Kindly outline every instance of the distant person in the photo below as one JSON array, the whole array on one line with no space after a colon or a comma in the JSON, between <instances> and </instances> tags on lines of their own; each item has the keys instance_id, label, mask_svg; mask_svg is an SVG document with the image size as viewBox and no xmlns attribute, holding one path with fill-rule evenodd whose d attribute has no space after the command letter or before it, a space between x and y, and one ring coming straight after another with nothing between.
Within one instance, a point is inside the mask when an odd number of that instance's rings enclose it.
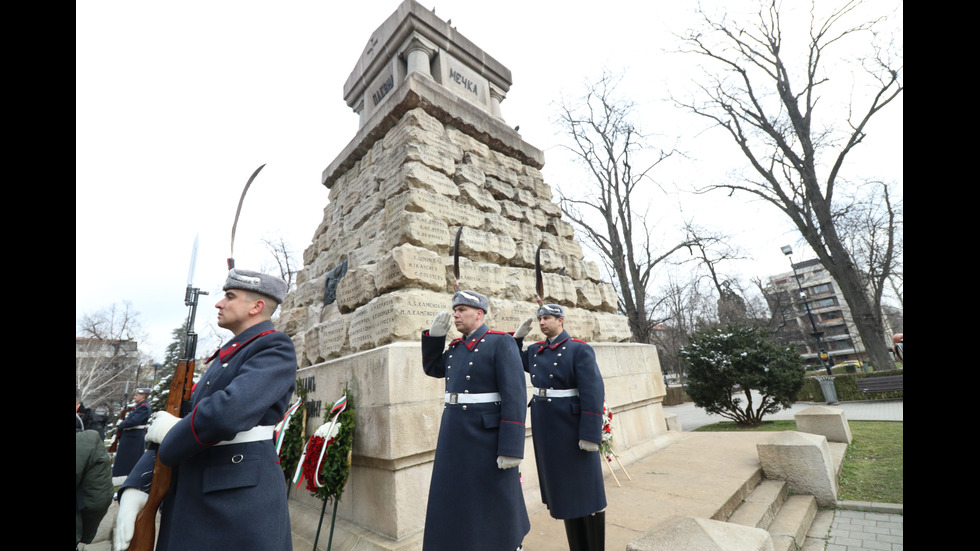
<instances>
[{"instance_id":1,"label":"distant person","mask_svg":"<svg viewBox=\"0 0 980 551\"><path fill-rule=\"evenodd\" d=\"M533 444L542 500L553 518L563 520L569 547L573 551L603 551L605 538L605 509L607 504L599 449L602 438L604 386L592 347L583 341L572 338L564 328L564 308L556 304L545 304L536 311L539 327L546 339L531 345L521 353L524 368L530 375L534 393L530 404ZM532 318L528 318L513 335L520 347L531 326Z\"/></svg>"},{"instance_id":2,"label":"distant person","mask_svg":"<svg viewBox=\"0 0 980 551\"><path fill-rule=\"evenodd\" d=\"M519 548L530 527L517 467L524 455L526 409L527 405L526 386L518 348L510 334L490 330L483 321L489 307L487 297L472 291L458 291L452 298L453 322L449 312L439 312L421 338L422 364L427 376L445 379L445 403L438 438L429 491L422 547L424 551L512 551ZM447 345L445 341L451 322L462 335Z\"/></svg>"},{"instance_id":3,"label":"distant person","mask_svg":"<svg viewBox=\"0 0 980 551\"><path fill-rule=\"evenodd\" d=\"M112 501L113 489L109 456L101 436L95 430L76 430L76 550L79 543L91 543L96 535L100 524Z\"/></svg>"},{"instance_id":4,"label":"distant person","mask_svg":"<svg viewBox=\"0 0 980 551\"><path fill-rule=\"evenodd\" d=\"M904 363L904 333L897 333L892 336L893 346L893 350L896 360L900 362Z\"/></svg>"},{"instance_id":5,"label":"distant person","mask_svg":"<svg viewBox=\"0 0 980 551\"><path fill-rule=\"evenodd\" d=\"M148 398L152 391L148 388L137 388L134 392L132 405L124 418L117 427L119 434L115 459L112 470L114 481L117 485L122 484L145 450L145 438L147 426L151 413Z\"/></svg>"},{"instance_id":6,"label":"distant person","mask_svg":"<svg viewBox=\"0 0 980 551\"><path fill-rule=\"evenodd\" d=\"M121 488L115 531L115 550L127 550L133 536L136 517L148 500L156 454L173 472L172 483L163 502L156 551L204 551L228 549L266 551L289 551L292 543L286 484L272 438L276 423L283 418L295 388L297 361L293 343L287 335L274 329L271 316L286 297L287 283L278 277L257 272L234 269L228 273L223 297L216 305L218 326L234 334L208 361L209 366L197 382L190 401L191 412L181 419L162 411L152 415L145 441L159 444L158 450L149 449L140 459Z\"/></svg>"},{"instance_id":7,"label":"distant person","mask_svg":"<svg viewBox=\"0 0 980 551\"><path fill-rule=\"evenodd\" d=\"M85 407L81 400L82 395L80 390L76 388L76 432L86 430L86 425L90 424L91 410Z\"/></svg>"}]
</instances>

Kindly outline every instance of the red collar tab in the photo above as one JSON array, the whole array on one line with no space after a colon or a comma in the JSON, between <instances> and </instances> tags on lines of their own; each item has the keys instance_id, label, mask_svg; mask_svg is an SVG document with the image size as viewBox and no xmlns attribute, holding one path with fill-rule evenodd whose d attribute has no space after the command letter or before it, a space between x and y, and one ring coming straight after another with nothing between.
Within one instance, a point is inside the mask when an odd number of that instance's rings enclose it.
<instances>
[{"instance_id":1,"label":"red collar tab","mask_svg":"<svg viewBox=\"0 0 980 551\"><path fill-rule=\"evenodd\" d=\"M501 333L488 330L480 335L474 336L469 339L464 343L468 350L472 350L476 345L486 334L491 333ZM451 347L461 342L465 342L463 338L456 338L448 345Z\"/></svg>"},{"instance_id":2,"label":"red collar tab","mask_svg":"<svg viewBox=\"0 0 980 551\"><path fill-rule=\"evenodd\" d=\"M227 361L236 353L257 338L276 332L275 330L268 330L258 334L243 342L234 342L216 352L208 361L209 363L217 355L222 362Z\"/></svg>"},{"instance_id":3,"label":"red collar tab","mask_svg":"<svg viewBox=\"0 0 980 551\"><path fill-rule=\"evenodd\" d=\"M543 344L538 348L538 353L542 352L545 348L549 348L553 350L557 348L560 345L567 341L570 337L566 337L566 338L556 342L552 343L550 346L545 343L548 341L543 341L539 344Z\"/></svg>"}]
</instances>

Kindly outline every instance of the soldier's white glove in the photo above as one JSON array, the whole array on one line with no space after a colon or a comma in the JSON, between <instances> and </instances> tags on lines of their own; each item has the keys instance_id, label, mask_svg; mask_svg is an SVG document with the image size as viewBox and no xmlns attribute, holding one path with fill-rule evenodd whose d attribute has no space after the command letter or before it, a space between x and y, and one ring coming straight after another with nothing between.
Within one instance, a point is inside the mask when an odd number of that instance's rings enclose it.
<instances>
[{"instance_id":1,"label":"soldier's white glove","mask_svg":"<svg viewBox=\"0 0 980 551\"><path fill-rule=\"evenodd\" d=\"M523 338L529 333L535 318L529 317L525 319L515 331L513 335L515 339Z\"/></svg>"},{"instance_id":2,"label":"soldier's white glove","mask_svg":"<svg viewBox=\"0 0 980 551\"><path fill-rule=\"evenodd\" d=\"M126 551L129 547L131 541L134 534L136 518L139 513L143 508L148 500L149 495L135 488L130 488L122 492L120 497L118 511L114 531L114 551Z\"/></svg>"},{"instance_id":3,"label":"soldier's white glove","mask_svg":"<svg viewBox=\"0 0 980 551\"><path fill-rule=\"evenodd\" d=\"M507 469L511 468L516 467L522 462L522 458L509 457L505 456L497 456L497 465L499 469Z\"/></svg>"},{"instance_id":4,"label":"soldier's white glove","mask_svg":"<svg viewBox=\"0 0 980 551\"><path fill-rule=\"evenodd\" d=\"M595 452L599 450L599 444L590 441L579 439L579 448L584 451L591 452Z\"/></svg>"},{"instance_id":5,"label":"soldier's white glove","mask_svg":"<svg viewBox=\"0 0 980 551\"><path fill-rule=\"evenodd\" d=\"M145 438L145 442L161 443L164 438L169 431L181 419L165 411L160 411L152 414L150 419L149 424Z\"/></svg>"},{"instance_id":6,"label":"soldier's white glove","mask_svg":"<svg viewBox=\"0 0 980 551\"><path fill-rule=\"evenodd\" d=\"M429 336L438 337L445 336L452 325L451 316L450 312L446 311L442 311L437 314L433 320L429 332Z\"/></svg>"}]
</instances>

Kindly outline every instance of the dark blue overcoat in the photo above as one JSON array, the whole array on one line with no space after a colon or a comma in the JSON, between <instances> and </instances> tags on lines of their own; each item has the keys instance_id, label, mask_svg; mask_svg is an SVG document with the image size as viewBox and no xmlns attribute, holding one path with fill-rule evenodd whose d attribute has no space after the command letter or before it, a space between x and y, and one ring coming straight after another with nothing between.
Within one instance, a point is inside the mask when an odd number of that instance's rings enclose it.
<instances>
[{"instance_id":1,"label":"dark blue overcoat","mask_svg":"<svg viewBox=\"0 0 980 551\"><path fill-rule=\"evenodd\" d=\"M523 458L527 401L526 386L518 347L510 334L491 331L484 324L466 340L456 339L446 348L445 337L422 336L423 367L426 375L446 379L446 393L501 393L501 402L473 404L447 404L442 417L428 499L423 546L424 551L509 551L517 548L531 528L521 488L519 468L499 469L496 462L498 456Z\"/></svg>"},{"instance_id":2,"label":"dark blue overcoat","mask_svg":"<svg viewBox=\"0 0 980 551\"><path fill-rule=\"evenodd\" d=\"M127 476L144 452L145 448L144 441L146 431L145 427L150 417L151 411L148 402L144 400L130 409L123 421L118 425L119 436L112 471L112 476Z\"/></svg>"},{"instance_id":3,"label":"dark blue overcoat","mask_svg":"<svg viewBox=\"0 0 980 551\"><path fill-rule=\"evenodd\" d=\"M521 354L525 369L530 375L532 387L548 389L578 389L579 396L546 398L533 396L530 405L533 443L542 499L554 519L571 519L585 516L605 508L606 501L600 452L585 452L578 447L579 439L601 444L604 386L592 347L563 331L549 344L543 341L531 345Z\"/></svg>"},{"instance_id":4,"label":"dark blue overcoat","mask_svg":"<svg viewBox=\"0 0 980 551\"><path fill-rule=\"evenodd\" d=\"M272 439L228 445L215 445L255 426L274 425L283 417L295 388L297 363L293 343L286 334L274 331L271 322L263 322L244 331L223 346L195 386L191 401L191 411L168 432L158 450L162 463L174 467L170 491L162 506L158 551L209 551L219 549L274 551L291 550L291 532L286 497L286 483ZM147 489L153 467L154 453L150 451L144 455L123 486Z\"/></svg>"}]
</instances>

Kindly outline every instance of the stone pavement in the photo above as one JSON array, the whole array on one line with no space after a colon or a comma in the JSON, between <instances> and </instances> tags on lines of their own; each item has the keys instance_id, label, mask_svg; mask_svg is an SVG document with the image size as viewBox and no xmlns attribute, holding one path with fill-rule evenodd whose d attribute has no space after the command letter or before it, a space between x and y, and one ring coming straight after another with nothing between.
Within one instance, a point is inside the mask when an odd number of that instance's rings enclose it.
<instances>
[{"instance_id":1,"label":"stone pavement","mask_svg":"<svg viewBox=\"0 0 980 551\"><path fill-rule=\"evenodd\" d=\"M825 551L901 551L903 547L903 504L887 504L849 501L840 501L827 530ZM770 420L791 420L797 412L812 406L821 405L842 409L848 421L904 421L904 404L902 400L884 401L859 401L828 404L821 402L798 402L790 408L768 416ZM680 405L663 407L665 415L677 415L682 429L690 431L705 425L729 420L721 416L710 414L690 402ZM821 537L816 533L825 529L825 522L811 529L811 537Z\"/></svg>"},{"instance_id":2,"label":"stone pavement","mask_svg":"<svg viewBox=\"0 0 980 551\"><path fill-rule=\"evenodd\" d=\"M726 419L708 413L690 403L664 407L665 415L677 415L683 432L669 434L663 448L625 465L633 480L627 480L619 466L614 467L621 486L607 475L606 482L608 504L606 522L606 548L612 551L621 551L659 519L674 515L709 518L721 509L731 507L730 500L735 488L744 483L747 473L758 468L757 440L767 433L737 433L689 432L698 427ZM899 551L903 549L903 505L856 502L839 502L836 510L820 510L808 535L805 551ZM564 551L568 549L562 522L551 518L541 505L531 510L532 530L524 542L526 551ZM863 402L844 402L831 406L843 409L848 420L903 420L903 401L867 401ZM808 407L825 404L800 402L789 409L767 417L773 419L792 419L794 414ZM89 551L111 551L110 543L104 541L83 548ZM109 514L115 516L114 507Z\"/></svg>"}]
</instances>

